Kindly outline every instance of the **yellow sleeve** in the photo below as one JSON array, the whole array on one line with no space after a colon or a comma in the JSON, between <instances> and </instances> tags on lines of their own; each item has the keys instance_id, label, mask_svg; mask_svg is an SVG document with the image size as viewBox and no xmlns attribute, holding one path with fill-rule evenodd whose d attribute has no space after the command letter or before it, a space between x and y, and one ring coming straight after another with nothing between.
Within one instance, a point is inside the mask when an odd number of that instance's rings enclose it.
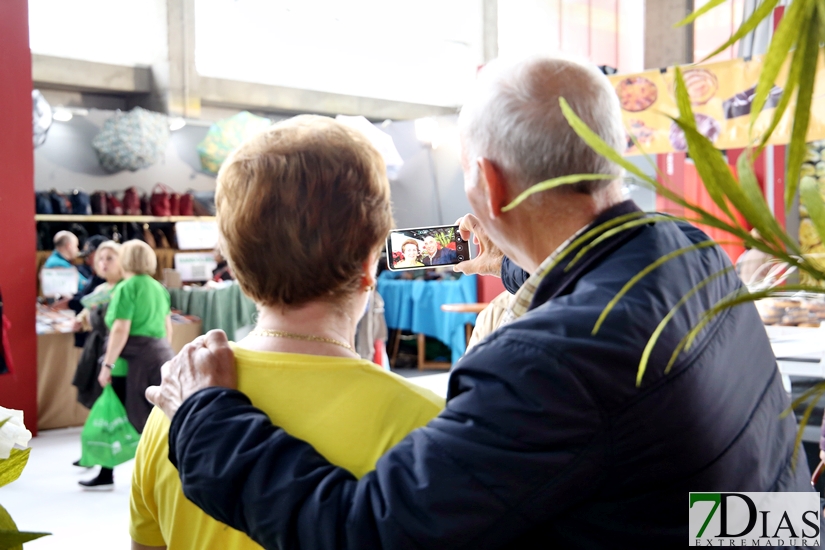
<instances>
[{"instance_id":1,"label":"yellow sleeve","mask_svg":"<svg viewBox=\"0 0 825 550\"><path fill-rule=\"evenodd\" d=\"M133 541L146 546L166 546L160 527L157 505L155 501L155 484L157 468L157 460L166 458L165 447L162 436L165 432L162 428L163 412L156 407L150 415L140 440L135 459L130 496L130 534Z\"/></svg>"}]
</instances>

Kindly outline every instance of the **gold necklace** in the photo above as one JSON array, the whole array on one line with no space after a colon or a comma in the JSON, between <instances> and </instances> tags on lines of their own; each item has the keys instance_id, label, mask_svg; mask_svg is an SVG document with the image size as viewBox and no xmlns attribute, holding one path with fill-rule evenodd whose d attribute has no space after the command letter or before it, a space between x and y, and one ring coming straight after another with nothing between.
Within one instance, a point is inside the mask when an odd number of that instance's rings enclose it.
<instances>
[{"instance_id":1,"label":"gold necklace","mask_svg":"<svg viewBox=\"0 0 825 550\"><path fill-rule=\"evenodd\" d=\"M312 341L326 343L336 345L344 348L357 355L357 353L353 347L347 343L339 341L334 339L310 335L299 334L276 330L260 328L258 328L249 333L253 336L286 338L307 341Z\"/></svg>"}]
</instances>

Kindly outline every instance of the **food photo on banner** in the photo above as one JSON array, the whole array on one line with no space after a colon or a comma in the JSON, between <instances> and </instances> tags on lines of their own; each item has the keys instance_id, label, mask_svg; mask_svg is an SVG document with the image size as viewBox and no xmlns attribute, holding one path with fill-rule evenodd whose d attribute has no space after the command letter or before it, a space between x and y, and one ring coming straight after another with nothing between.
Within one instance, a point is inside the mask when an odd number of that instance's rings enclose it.
<instances>
[{"instance_id":1,"label":"food photo on banner","mask_svg":"<svg viewBox=\"0 0 825 550\"><path fill-rule=\"evenodd\" d=\"M682 71L699 132L710 140L717 149L745 148L751 144L751 136L762 134L768 127L788 76L789 58L782 67L765 103L751 130L750 116L757 83L763 68L763 56L755 56L750 60L739 59L728 61L687 66ZM623 119L628 136L628 147L624 155L655 154L687 151L687 144L683 132L670 117L678 117L679 113L675 98L675 67L664 70L652 70L641 73L608 76L619 97ZM811 108L811 117L807 137L808 141L825 139L825 79L822 75L823 60L820 56ZM794 99L770 137L769 144L780 145L790 142Z\"/></svg>"}]
</instances>

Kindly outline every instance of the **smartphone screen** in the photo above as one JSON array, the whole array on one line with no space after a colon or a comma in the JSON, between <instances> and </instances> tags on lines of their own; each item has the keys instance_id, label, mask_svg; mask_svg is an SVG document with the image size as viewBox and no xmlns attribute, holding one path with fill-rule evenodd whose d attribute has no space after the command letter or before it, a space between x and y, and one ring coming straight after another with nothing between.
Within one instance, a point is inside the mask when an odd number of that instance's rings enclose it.
<instances>
[{"instance_id":1,"label":"smartphone screen","mask_svg":"<svg viewBox=\"0 0 825 550\"><path fill-rule=\"evenodd\" d=\"M470 259L470 250L469 243L461 238L457 225L399 229L392 230L387 239L387 256L389 269L396 271L401 270L433 268L452 265Z\"/></svg>"}]
</instances>

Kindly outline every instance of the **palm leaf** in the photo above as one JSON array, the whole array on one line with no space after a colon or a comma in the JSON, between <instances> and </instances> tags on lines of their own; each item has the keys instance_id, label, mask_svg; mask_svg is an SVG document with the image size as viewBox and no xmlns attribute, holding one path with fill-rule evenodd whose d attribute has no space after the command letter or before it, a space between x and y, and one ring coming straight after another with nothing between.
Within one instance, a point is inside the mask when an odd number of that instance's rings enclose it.
<instances>
[{"instance_id":1,"label":"palm leaf","mask_svg":"<svg viewBox=\"0 0 825 550\"><path fill-rule=\"evenodd\" d=\"M786 83L779 101L774 110L770 124L763 134L758 149L757 156L761 153L781 120L790 103L798 86L801 73L803 66L806 47L804 43L798 46L793 54L790 68Z\"/></svg>"},{"instance_id":2,"label":"palm leaf","mask_svg":"<svg viewBox=\"0 0 825 550\"><path fill-rule=\"evenodd\" d=\"M680 218L665 214L663 215L648 215L641 219L636 219L629 221L623 223L614 228L601 231L599 235L584 247L582 247L576 255L565 268L565 272L570 269L585 255L593 248L605 240L617 234L629 229L643 225L660 221L674 221ZM572 250L572 246L567 249Z\"/></svg>"},{"instance_id":3,"label":"palm leaf","mask_svg":"<svg viewBox=\"0 0 825 550\"><path fill-rule=\"evenodd\" d=\"M790 209L795 196L799 180L801 165L804 159L807 145L805 141L810 118L810 111L816 75L816 67L819 51L819 23L817 17L811 17L804 31L803 39L806 44L803 60L803 67L809 69L801 71L794 115L794 120L788 156L785 201L786 209Z\"/></svg>"},{"instance_id":4,"label":"palm leaf","mask_svg":"<svg viewBox=\"0 0 825 550\"><path fill-rule=\"evenodd\" d=\"M737 160L737 170L744 200L750 207L749 211L742 212L748 220L759 232L762 238L770 240L778 244L782 243L795 253L800 254L799 249L796 244L781 227L771 212L759 186L752 164L752 150L748 149Z\"/></svg>"},{"instance_id":5,"label":"palm leaf","mask_svg":"<svg viewBox=\"0 0 825 550\"><path fill-rule=\"evenodd\" d=\"M649 339L642 354L637 372L636 387L640 386L649 361L650 356L655 345L670 320L674 317L676 313L689 299L708 284L719 277L734 270L734 266L730 266L707 277L695 286L676 303L658 325ZM666 370L665 375L670 371Z\"/></svg>"},{"instance_id":6,"label":"palm leaf","mask_svg":"<svg viewBox=\"0 0 825 550\"><path fill-rule=\"evenodd\" d=\"M784 14L771 39L771 46L765 55L751 110L751 127L761 112L767 100L769 92L775 84L776 79L793 45L799 36L799 28L803 20L810 16L814 5L810 2L800 1L791 3ZM783 99L789 99L798 79L798 73L795 79L789 77L783 92ZM780 103L775 110L774 117L777 122L782 115L787 104L787 100L784 106Z\"/></svg>"},{"instance_id":7,"label":"palm leaf","mask_svg":"<svg viewBox=\"0 0 825 550\"><path fill-rule=\"evenodd\" d=\"M21 532L17 529L16 525L4 507L0 506L0 550L13 550L22 549L22 544L29 541L48 535L50 533L39 533Z\"/></svg>"},{"instance_id":8,"label":"palm leaf","mask_svg":"<svg viewBox=\"0 0 825 550\"><path fill-rule=\"evenodd\" d=\"M612 180L617 178L613 175L601 174L585 174L583 175L570 175L549 179L534 185L521 193L510 203L502 208L502 212L506 212L516 207L533 194L565 185L577 183L581 181L604 180Z\"/></svg>"},{"instance_id":9,"label":"palm leaf","mask_svg":"<svg viewBox=\"0 0 825 550\"><path fill-rule=\"evenodd\" d=\"M741 24L738 30L722 45L705 57L703 61L713 57L733 45L746 35L755 29L763 20L772 15L774 9L780 0L766 0L758 6L749 19Z\"/></svg>"},{"instance_id":10,"label":"palm leaf","mask_svg":"<svg viewBox=\"0 0 825 550\"><path fill-rule=\"evenodd\" d=\"M825 385L822 385L811 397L810 401L799 421L799 428L796 435L794 443L794 450L792 456L792 463L795 468L799 450L801 446L804 433L804 427L808 425L809 420L815 407L825 391Z\"/></svg>"},{"instance_id":11,"label":"palm leaf","mask_svg":"<svg viewBox=\"0 0 825 550\"><path fill-rule=\"evenodd\" d=\"M628 161L624 157L605 142L582 121L575 113L564 98L560 98L560 105L563 113L568 122L581 139L596 152L630 172L649 184L661 195L665 198L701 216L699 222L726 230L731 232L731 226L696 205L690 203L680 196L643 172L636 166ZM746 232L740 228L742 233Z\"/></svg>"},{"instance_id":12,"label":"palm leaf","mask_svg":"<svg viewBox=\"0 0 825 550\"><path fill-rule=\"evenodd\" d=\"M736 291L721 300L703 315L703 317L682 339L674 350L666 368L668 373L682 350L689 349L698 334L716 315L729 308L744 303L756 301L765 298L796 291L822 293L822 288L805 285L785 285L778 288L755 292L748 292L743 288Z\"/></svg>"},{"instance_id":13,"label":"palm leaf","mask_svg":"<svg viewBox=\"0 0 825 550\"><path fill-rule=\"evenodd\" d=\"M0 550L15 550L18 548L22 550L22 545L27 542L46 536L50 535L50 533L40 532L24 532L9 530L4 530L0 529Z\"/></svg>"},{"instance_id":14,"label":"palm leaf","mask_svg":"<svg viewBox=\"0 0 825 550\"><path fill-rule=\"evenodd\" d=\"M800 200L808 210L812 222L820 238L821 242L825 243L825 203L819 190L817 182L809 176L802 178L800 185Z\"/></svg>"},{"instance_id":15,"label":"palm leaf","mask_svg":"<svg viewBox=\"0 0 825 550\"><path fill-rule=\"evenodd\" d=\"M641 212L633 212L615 218L603 223L584 233L575 239L557 255L553 262L546 267L541 274L545 275L562 260L569 255L572 251L595 235L597 235L611 228L626 222L628 220L645 217L647 213Z\"/></svg>"},{"instance_id":16,"label":"palm leaf","mask_svg":"<svg viewBox=\"0 0 825 550\"><path fill-rule=\"evenodd\" d=\"M0 487L4 486L18 479L27 463L31 449L28 448L24 450L12 449L9 458L0 462Z\"/></svg>"},{"instance_id":17,"label":"palm leaf","mask_svg":"<svg viewBox=\"0 0 825 550\"><path fill-rule=\"evenodd\" d=\"M819 388L825 387L825 381L822 381L809 388L799 396L793 400L790 406L781 413L780 417L784 418L791 414L795 408L799 406L810 398L818 392Z\"/></svg>"},{"instance_id":18,"label":"palm leaf","mask_svg":"<svg viewBox=\"0 0 825 550\"><path fill-rule=\"evenodd\" d=\"M675 250L659 258L634 275L610 301L600 315L591 333L592 335L596 335L604 321L611 311L622 297L639 281L645 276L668 261L677 257L693 251L718 245L715 241L709 240Z\"/></svg>"},{"instance_id":19,"label":"palm leaf","mask_svg":"<svg viewBox=\"0 0 825 550\"><path fill-rule=\"evenodd\" d=\"M684 82L681 70L676 66L675 73L675 83L677 103L681 119L675 121L684 130L691 158L701 158L695 154L700 153L710 156L702 163L697 163L696 167L705 186L714 203L736 224L736 220L731 212L721 188L713 184L715 180L711 176L717 175L722 182L733 181L733 177L729 169L719 153L708 139L701 135L697 130L688 92Z\"/></svg>"},{"instance_id":20,"label":"palm leaf","mask_svg":"<svg viewBox=\"0 0 825 550\"><path fill-rule=\"evenodd\" d=\"M684 19L673 26L676 28L687 25L695 21L699 17L703 15L712 9L718 6L727 1L728 0L710 0L704 5L699 9L689 15Z\"/></svg>"}]
</instances>

